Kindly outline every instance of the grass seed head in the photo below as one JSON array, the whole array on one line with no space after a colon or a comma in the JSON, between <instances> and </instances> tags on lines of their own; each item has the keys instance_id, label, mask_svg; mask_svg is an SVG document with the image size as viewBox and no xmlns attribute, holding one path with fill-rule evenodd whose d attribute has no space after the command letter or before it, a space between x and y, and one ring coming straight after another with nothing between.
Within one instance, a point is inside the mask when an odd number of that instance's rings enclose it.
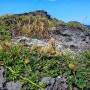
<instances>
[{"instance_id":1,"label":"grass seed head","mask_svg":"<svg viewBox=\"0 0 90 90\"><path fill-rule=\"evenodd\" d=\"M40 52L41 55L43 55L45 51L44 52L44 47L42 47L39 52Z\"/></svg>"},{"instance_id":2,"label":"grass seed head","mask_svg":"<svg viewBox=\"0 0 90 90\"><path fill-rule=\"evenodd\" d=\"M60 54L60 52L58 51L56 51L55 56L59 56Z\"/></svg>"},{"instance_id":3,"label":"grass seed head","mask_svg":"<svg viewBox=\"0 0 90 90\"><path fill-rule=\"evenodd\" d=\"M10 47L13 45L9 42L5 42L5 46Z\"/></svg>"},{"instance_id":4,"label":"grass seed head","mask_svg":"<svg viewBox=\"0 0 90 90\"><path fill-rule=\"evenodd\" d=\"M55 41L52 37L49 42L49 47L55 50L56 48Z\"/></svg>"},{"instance_id":5,"label":"grass seed head","mask_svg":"<svg viewBox=\"0 0 90 90\"><path fill-rule=\"evenodd\" d=\"M44 47L44 51L45 53L50 52L50 48L48 47Z\"/></svg>"},{"instance_id":6,"label":"grass seed head","mask_svg":"<svg viewBox=\"0 0 90 90\"><path fill-rule=\"evenodd\" d=\"M33 44L31 47L31 50L34 50L36 48Z\"/></svg>"},{"instance_id":7,"label":"grass seed head","mask_svg":"<svg viewBox=\"0 0 90 90\"><path fill-rule=\"evenodd\" d=\"M25 60L25 64L28 64L30 62L28 58L26 59Z\"/></svg>"},{"instance_id":8,"label":"grass seed head","mask_svg":"<svg viewBox=\"0 0 90 90\"><path fill-rule=\"evenodd\" d=\"M69 64L69 68L72 70L74 70L75 66L74 64Z\"/></svg>"},{"instance_id":9,"label":"grass seed head","mask_svg":"<svg viewBox=\"0 0 90 90\"><path fill-rule=\"evenodd\" d=\"M55 46L55 41L52 37L49 42L50 45Z\"/></svg>"}]
</instances>

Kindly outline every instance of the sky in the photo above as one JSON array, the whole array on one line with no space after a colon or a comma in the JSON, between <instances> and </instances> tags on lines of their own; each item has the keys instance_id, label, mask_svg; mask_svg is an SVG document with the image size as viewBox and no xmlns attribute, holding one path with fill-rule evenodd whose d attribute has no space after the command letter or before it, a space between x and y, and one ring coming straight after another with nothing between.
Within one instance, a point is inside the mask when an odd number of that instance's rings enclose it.
<instances>
[{"instance_id":1,"label":"sky","mask_svg":"<svg viewBox=\"0 0 90 90\"><path fill-rule=\"evenodd\" d=\"M63 20L65 22L73 21L77 21L82 23L85 24L90 25L90 0L0 0L0 16L7 14L19 14L27 12L30 12L38 10L44 10L48 12L48 14L52 15L51 16L51 17L56 18L60 20Z\"/></svg>"}]
</instances>

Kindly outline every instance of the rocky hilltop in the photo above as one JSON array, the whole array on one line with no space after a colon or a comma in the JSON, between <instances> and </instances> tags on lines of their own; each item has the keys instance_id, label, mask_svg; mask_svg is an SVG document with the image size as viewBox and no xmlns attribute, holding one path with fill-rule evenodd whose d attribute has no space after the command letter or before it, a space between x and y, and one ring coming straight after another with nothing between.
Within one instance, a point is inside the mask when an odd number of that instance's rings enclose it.
<instances>
[{"instance_id":1,"label":"rocky hilltop","mask_svg":"<svg viewBox=\"0 0 90 90\"><path fill-rule=\"evenodd\" d=\"M56 42L57 42L63 46L65 48L70 47L70 49L76 51L76 52L79 51L83 51L87 49L90 49L90 30L84 25L78 22L74 21L73 21L66 23L60 20L58 20L54 18L51 17L46 11L42 10L38 10L36 11L27 13L11 15L7 15L0 17L0 27L1 31L0 31L1 33L5 31L8 31L12 38L13 37L23 36L27 37L41 39L50 39L51 37L55 38ZM61 39L62 37L62 41L59 41L59 39Z\"/></svg>"},{"instance_id":2,"label":"rocky hilltop","mask_svg":"<svg viewBox=\"0 0 90 90\"><path fill-rule=\"evenodd\" d=\"M21 14L9 15L8 14L0 17L0 44L1 42L0 49L0 90L21 90L23 87L23 90L34 90L34 87L35 84L32 85L32 89L27 86L26 87L27 83L25 80L27 79L24 79L23 84L18 80L17 79L21 74L25 77L29 77L30 80L27 80L31 83L30 79L31 81L32 79L35 83L39 81L39 79L43 79L39 83L39 85L46 84L45 86L45 90L80 90L85 88L85 90L90 90L90 83L89 85L90 77L90 73L88 73L90 69L90 61L89 63L90 55L89 51L85 52L84 57L81 55L79 58L79 52L84 52L82 51L90 50L90 29L89 29L84 25L78 22L74 21L73 21L66 23L61 20L57 20L57 19L51 17L46 11L42 10L38 10L34 12L25 13ZM54 45L53 50L49 48L48 48L49 44L48 42L50 38L54 42L50 42ZM13 74L7 69L3 67L5 65L1 64L4 62L8 67L10 66L9 70L10 69L13 73ZM45 53L45 56L43 53L46 51L41 48L42 47L52 50L50 51ZM69 56L68 54L66 55L68 49L66 48L69 48L70 52ZM35 48L39 46L40 51L38 53L38 47L37 49ZM7 82L3 77L8 77ZM67 79L69 83L69 79L70 81L70 88L68 82L67 84ZM13 68L14 71L12 71L11 68ZM9 81L13 79L15 81ZM22 46L17 46L20 44ZM14 72L15 71L17 71L17 73ZM29 84L30 86L31 88L31 84ZM17 74L16 75L16 76L13 75ZM35 89L35 90L39 90L37 89ZM5 42L8 41L10 42ZM56 56L53 55L55 54ZM25 63L24 61L25 58ZM30 63L29 61L30 58ZM74 66L76 65L77 67Z\"/></svg>"},{"instance_id":3,"label":"rocky hilltop","mask_svg":"<svg viewBox=\"0 0 90 90\"><path fill-rule=\"evenodd\" d=\"M44 17L50 19L51 19L51 15L49 15L46 11L42 10L38 10L34 12L25 13L21 14L14 14L17 16L28 15L32 14L31 15L35 16L39 16Z\"/></svg>"},{"instance_id":4,"label":"rocky hilltop","mask_svg":"<svg viewBox=\"0 0 90 90\"><path fill-rule=\"evenodd\" d=\"M79 51L83 51L90 48L90 30L84 25L78 22L74 21L73 21L66 23L60 20L54 19L56 18L51 18L51 17L46 11L42 10L38 10L34 12L25 13L21 14L9 15L7 15L0 17L0 27L1 31L0 32L3 33L3 31L7 30L12 37L24 36L32 38L43 39L49 39L53 37L54 39L55 37L56 42L57 42L63 46L65 48L70 47L70 49L76 51L76 52ZM59 39L62 39L62 41L59 41Z\"/></svg>"}]
</instances>

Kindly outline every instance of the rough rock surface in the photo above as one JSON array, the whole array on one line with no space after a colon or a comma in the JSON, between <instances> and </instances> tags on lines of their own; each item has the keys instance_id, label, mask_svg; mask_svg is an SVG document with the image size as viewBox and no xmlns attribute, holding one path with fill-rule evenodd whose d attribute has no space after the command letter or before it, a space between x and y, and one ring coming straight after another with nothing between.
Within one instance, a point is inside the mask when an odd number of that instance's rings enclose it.
<instances>
[{"instance_id":1,"label":"rough rock surface","mask_svg":"<svg viewBox=\"0 0 90 90\"><path fill-rule=\"evenodd\" d=\"M51 31L51 33L50 38L54 38L57 46L59 48L65 49L69 47L71 51L77 52L81 52L87 50L87 49L90 50L90 30L88 29L84 30L77 28L73 27L69 27L66 25L61 25L56 29L58 30ZM24 37L17 37L15 42L25 42L23 43L27 46L35 45L40 46L48 46L48 43L49 39L40 39L42 40L28 38Z\"/></svg>"},{"instance_id":2,"label":"rough rock surface","mask_svg":"<svg viewBox=\"0 0 90 90\"><path fill-rule=\"evenodd\" d=\"M22 15L27 15L32 14L34 16L39 16L44 17L50 19L51 19L51 17L46 11L42 10L35 10L37 11L27 13L19 14L14 14L19 16Z\"/></svg>"},{"instance_id":3,"label":"rough rock surface","mask_svg":"<svg viewBox=\"0 0 90 90\"><path fill-rule=\"evenodd\" d=\"M61 28L59 27L58 29L51 32L51 36L50 37L55 39L56 44L57 48L60 48L65 49L69 47L71 51L76 52L81 52L87 50L87 49L90 50L90 30L84 30L86 31L75 28L71 28L66 26L61 26ZM41 39L41 40L29 38L23 37L17 37L13 39L10 41L16 42L14 43L22 42L27 46L35 45L38 46L48 46L48 43L49 39Z\"/></svg>"},{"instance_id":4,"label":"rough rock surface","mask_svg":"<svg viewBox=\"0 0 90 90\"><path fill-rule=\"evenodd\" d=\"M6 84L6 89L9 90L21 90L21 86L22 86L19 81L14 82L12 81L8 82Z\"/></svg>"},{"instance_id":5,"label":"rough rock surface","mask_svg":"<svg viewBox=\"0 0 90 90\"><path fill-rule=\"evenodd\" d=\"M38 46L49 46L49 43L48 43L50 39L44 39L38 40L40 39L35 39L19 36L21 37L17 37L11 40L11 42L13 42L15 44L19 43L23 43L25 46L29 47L33 45ZM58 39L59 40L55 40L55 41L57 48L62 48L62 42Z\"/></svg>"},{"instance_id":6,"label":"rough rock surface","mask_svg":"<svg viewBox=\"0 0 90 90\"><path fill-rule=\"evenodd\" d=\"M65 78L61 78L59 77L55 78L49 77L44 77L40 83L38 84L43 85L41 84L46 83L46 87L45 90L69 90L68 88L68 84L67 86Z\"/></svg>"},{"instance_id":7,"label":"rough rock surface","mask_svg":"<svg viewBox=\"0 0 90 90\"><path fill-rule=\"evenodd\" d=\"M76 28L72 27L72 28L65 25L60 25L57 29L57 30L51 32L52 34L51 33L52 37L54 37L59 43L58 39L61 38L62 38L62 46L68 48L66 47L70 47L71 50L77 52L77 51L80 52L85 50L88 49L90 50L90 30L86 29L88 30L83 30Z\"/></svg>"},{"instance_id":8,"label":"rough rock surface","mask_svg":"<svg viewBox=\"0 0 90 90\"><path fill-rule=\"evenodd\" d=\"M0 66L0 90L21 90L21 86L22 86L19 81L13 82L14 81L9 82L5 82L5 80L4 76L5 70L3 66Z\"/></svg>"},{"instance_id":9,"label":"rough rock surface","mask_svg":"<svg viewBox=\"0 0 90 90\"><path fill-rule=\"evenodd\" d=\"M0 67L0 90L3 90L3 85L5 81L4 77L4 73L5 71L3 67L1 65Z\"/></svg>"},{"instance_id":10,"label":"rough rock surface","mask_svg":"<svg viewBox=\"0 0 90 90\"><path fill-rule=\"evenodd\" d=\"M19 38L17 42L22 42L27 46L35 45L38 46L48 46L48 43L47 43L42 40L34 39L23 37L20 38L20 40Z\"/></svg>"}]
</instances>

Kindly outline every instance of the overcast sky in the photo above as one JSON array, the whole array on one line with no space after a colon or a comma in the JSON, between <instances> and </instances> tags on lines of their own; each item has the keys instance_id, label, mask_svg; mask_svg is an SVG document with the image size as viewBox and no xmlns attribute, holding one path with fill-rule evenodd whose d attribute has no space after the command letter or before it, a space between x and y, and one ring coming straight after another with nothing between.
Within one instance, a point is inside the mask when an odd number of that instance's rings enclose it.
<instances>
[{"instance_id":1,"label":"overcast sky","mask_svg":"<svg viewBox=\"0 0 90 90\"><path fill-rule=\"evenodd\" d=\"M0 0L0 15L9 14L17 14L21 13L34 11L37 10L44 10L48 12L53 18L58 18L56 19L62 20L66 22L73 21L78 21L84 24L90 24L90 0Z\"/></svg>"}]
</instances>

